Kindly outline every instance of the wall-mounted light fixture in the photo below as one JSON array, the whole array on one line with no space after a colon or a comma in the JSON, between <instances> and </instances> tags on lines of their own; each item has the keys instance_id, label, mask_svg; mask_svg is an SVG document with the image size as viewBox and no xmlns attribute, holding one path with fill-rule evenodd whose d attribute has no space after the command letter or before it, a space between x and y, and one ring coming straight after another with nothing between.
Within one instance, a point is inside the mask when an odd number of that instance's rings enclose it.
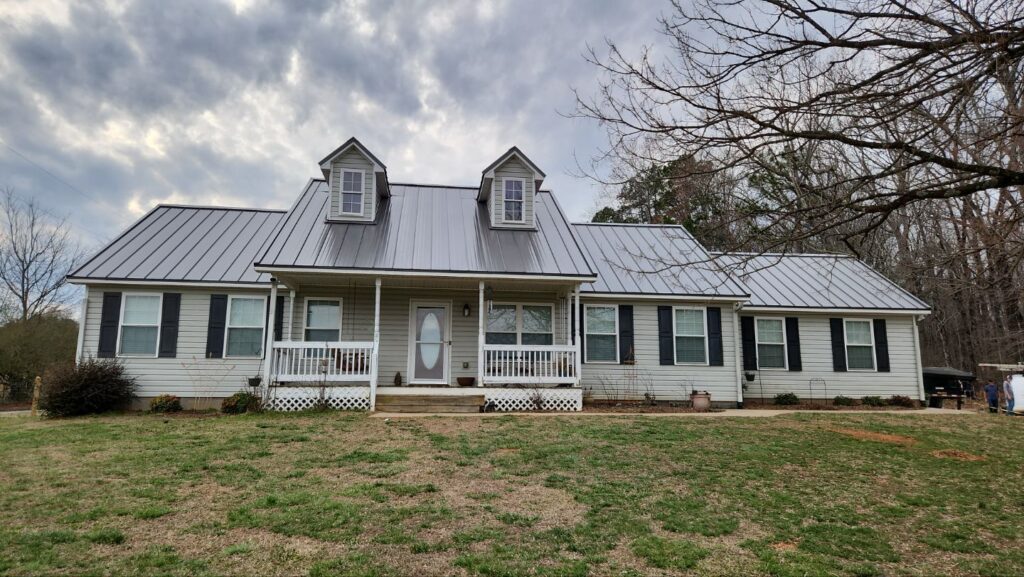
<instances>
[{"instance_id":1,"label":"wall-mounted light fixture","mask_svg":"<svg viewBox=\"0 0 1024 577\"><path fill-rule=\"evenodd\" d=\"M463 308L463 316L468 318L471 314L471 310L470 305L466 303Z\"/></svg>"}]
</instances>

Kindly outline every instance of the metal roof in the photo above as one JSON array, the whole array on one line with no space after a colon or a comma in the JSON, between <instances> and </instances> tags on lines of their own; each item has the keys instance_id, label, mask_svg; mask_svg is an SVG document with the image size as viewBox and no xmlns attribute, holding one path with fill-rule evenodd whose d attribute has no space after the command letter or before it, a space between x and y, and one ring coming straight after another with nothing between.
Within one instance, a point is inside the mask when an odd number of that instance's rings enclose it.
<instances>
[{"instance_id":1,"label":"metal roof","mask_svg":"<svg viewBox=\"0 0 1024 577\"><path fill-rule=\"evenodd\" d=\"M792 254L718 253L717 258L725 269L739 278L750 291L752 295L748 306L788 308L864 309L878 309L928 311L928 305L861 261L851 256L822 254Z\"/></svg>"},{"instance_id":2,"label":"metal roof","mask_svg":"<svg viewBox=\"0 0 1024 577\"><path fill-rule=\"evenodd\" d=\"M578 223L572 226L587 257L599 275L597 281L582 288L583 293L601 293L679 296L707 296L744 297L748 295L746 288L722 271L700 244L682 226Z\"/></svg>"},{"instance_id":3,"label":"metal roof","mask_svg":"<svg viewBox=\"0 0 1024 577\"><path fill-rule=\"evenodd\" d=\"M329 199L327 184L321 180L313 180L286 217L271 244L256 265L277 270L314 268L336 270L376 270L406 272L460 273L586 277L594 276L573 235L569 224L550 192L540 191L535 198L536 230L506 230L491 228L486 204L476 201L476 187L452 187L391 184L392 197L380 200L375 223L350 223L326 222Z\"/></svg>"},{"instance_id":4,"label":"metal roof","mask_svg":"<svg viewBox=\"0 0 1024 577\"><path fill-rule=\"evenodd\" d=\"M269 275L255 272L252 265L257 255L262 254L273 232L284 216L284 211L169 205L158 205L69 276L70 281L105 280L115 281L233 283L269 283Z\"/></svg>"}]
</instances>

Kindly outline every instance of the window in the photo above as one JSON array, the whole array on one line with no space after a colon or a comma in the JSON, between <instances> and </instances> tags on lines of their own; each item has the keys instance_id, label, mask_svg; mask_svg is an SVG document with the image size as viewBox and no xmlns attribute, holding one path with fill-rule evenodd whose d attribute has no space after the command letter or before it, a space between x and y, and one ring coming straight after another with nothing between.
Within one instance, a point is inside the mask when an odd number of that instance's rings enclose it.
<instances>
[{"instance_id":1,"label":"window","mask_svg":"<svg viewBox=\"0 0 1024 577\"><path fill-rule=\"evenodd\" d=\"M492 304L487 316L485 344L532 345L553 345L553 305Z\"/></svg>"},{"instance_id":2,"label":"window","mask_svg":"<svg viewBox=\"0 0 1024 577\"><path fill-rule=\"evenodd\" d=\"M363 180L364 174L359 171L352 171L346 170L342 172L341 195L341 214L363 215Z\"/></svg>"},{"instance_id":3,"label":"window","mask_svg":"<svg viewBox=\"0 0 1024 577\"><path fill-rule=\"evenodd\" d=\"M757 346L758 369L787 369L784 319L765 319L757 318L755 328L755 335Z\"/></svg>"},{"instance_id":4,"label":"window","mask_svg":"<svg viewBox=\"0 0 1024 577\"><path fill-rule=\"evenodd\" d=\"M703 308L695 308L675 307L674 314L675 362L679 364L708 364L707 354L705 324L705 312Z\"/></svg>"},{"instance_id":5,"label":"window","mask_svg":"<svg viewBox=\"0 0 1024 577\"><path fill-rule=\"evenodd\" d=\"M524 191L525 181L521 179L504 179L504 220L507 222L524 222Z\"/></svg>"},{"instance_id":6,"label":"window","mask_svg":"<svg viewBox=\"0 0 1024 577\"><path fill-rule=\"evenodd\" d=\"M844 320L847 363L848 370L860 370L871 371L875 370L874 358L875 360L872 327L870 320Z\"/></svg>"},{"instance_id":7,"label":"window","mask_svg":"<svg viewBox=\"0 0 1024 577\"><path fill-rule=\"evenodd\" d=\"M306 299L304 341L327 341L332 342L340 340L341 315L341 300Z\"/></svg>"},{"instance_id":8,"label":"window","mask_svg":"<svg viewBox=\"0 0 1024 577\"><path fill-rule=\"evenodd\" d=\"M618 310L616 306L584 305L585 358L587 363L596 362L618 362Z\"/></svg>"},{"instance_id":9,"label":"window","mask_svg":"<svg viewBox=\"0 0 1024 577\"><path fill-rule=\"evenodd\" d=\"M261 297L241 297L229 296L227 322L225 352L225 357L257 357L261 355L263 342L264 316L266 311L265 300Z\"/></svg>"},{"instance_id":10,"label":"window","mask_svg":"<svg viewBox=\"0 0 1024 577\"><path fill-rule=\"evenodd\" d=\"M125 356L156 356L157 350L162 299L162 295L126 294L123 301L119 342L119 354Z\"/></svg>"}]
</instances>

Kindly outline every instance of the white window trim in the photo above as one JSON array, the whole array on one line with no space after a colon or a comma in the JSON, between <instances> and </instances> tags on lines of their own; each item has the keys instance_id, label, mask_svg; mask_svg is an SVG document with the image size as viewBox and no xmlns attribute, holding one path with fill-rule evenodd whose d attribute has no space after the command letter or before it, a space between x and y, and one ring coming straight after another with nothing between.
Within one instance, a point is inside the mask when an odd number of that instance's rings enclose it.
<instances>
[{"instance_id":1,"label":"white window trim","mask_svg":"<svg viewBox=\"0 0 1024 577\"><path fill-rule=\"evenodd\" d=\"M502 203L501 207L502 221L506 223L526 223L526 218L525 209L527 193L526 184L526 180L522 178L506 177L502 179ZM506 183L514 181L521 183L522 189L522 199L517 199L509 200L506 195L507 191L507 187ZM510 219L506 218L507 213L505 207L506 202L518 202L521 206L521 214L522 218L518 219Z\"/></svg>"},{"instance_id":2,"label":"white window trim","mask_svg":"<svg viewBox=\"0 0 1024 577\"><path fill-rule=\"evenodd\" d=\"M364 170L358 169L340 168L340 175L338 205L338 214L346 216L364 216L364 211L366 180L366 174ZM361 176L360 182L361 186L358 194L360 195L359 212L348 212L344 211L344 194L356 194L351 191L346 192L344 188L344 176L346 172L355 173L359 173Z\"/></svg>"},{"instance_id":3,"label":"white window trim","mask_svg":"<svg viewBox=\"0 0 1024 577\"><path fill-rule=\"evenodd\" d=\"M785 318L773 317L755 316L755 351L758 351L757 360L758 370L763 370L770 371L774 370L779 371L788 371L788 345L787 343L788 337ZM777 345L781 344L783 348L783 367L761 367L761 356L759 353L759 348L761 344L759 333L758 324L758 320L768 320L781 322L782 326L782 343L777 343L767 342L762 344L778 346Z\"/></svg>"},{"instance_id":4,"label":"white window trim","mask_svg":"<svg viewBox=\"0 0 1024 577\"><path fill-rule=\"evenodd\" d=\"M585 346L587 336L590 334L587 325L587 311L591 308L610 308L614 309L614 317L615 326L614 330L615 344L614 348L615 356L615 360L592 360L589 358L590 352L590 347L584 346L584 363L591 364L620 364L619 353L619 304L585 304L582 317L583 325L583 331L582 338ZM595 335L602 335L606 336L613 333L592 333Z\"/></svg>"},{"instance_id":5,"label":"white window trim","mask_svg":"<svg viewBox=\"0 0 1024 577\"><path fill-rule=\"evenodd\" d=\"M707 317L706 307L694 306L673 306L672 312L673 346L673 360L675 365L692 366L709 366L709 351ZM689 362L679 361L677 357L677 352L676 339L680 337L694 337L697 335L682 335L678 334L676 319L676 310L696 310L701 312L705 356L703 362Z\"/></svg>"},{"instance_id":6,"label":"white window trim","mask_svg":"<svg viewBox=\"0 0 1024 577\"><path fill-rule=\"evenodd\" d=\"M338 341L342 341L342 334L344 307L342 298L307 296L303 298L301 328L300 334L302 342L307 342L305 332L309 328L307 325L309 301L313 300L318 301L326 301L337 302L339 307L338 336ZM318 327L312 327L316 330L323 330ZM316 343L321 341L312 341Z\"/></svg>"},{"instance_id":7,"label":"white window trim","mask_svg":"<svg viewBox=\"0 0 1024 577\"><path fill-rule=\"evenodd\" d=\"M516 346L522 345L523 329L523 308L528 306L533 307L547 307L551 312L551 329L552 343L554 346L555 340L555 327L554 304L542 302L503 302L493 301L488 308L488 317L492 306L515 306L516 325L515 329L516 339ZM487 319L485 316L485 341L487 333L496 332L487 330ZM528 333L531 334L548 334L546 333ZM509 334L502 332L501 334Z\"/></svg>"},{"instance_id":8,"label":"white window trim","mask_svg":"<svg viewBox=\"0 0 1024 577\"><path fill-rule=\"evenodd\" d=\"M266 313L264 313L264 319L259 327L261 331L260 346L260 352L256 355L229 355L228 341L231 328L258 328L255 326L246 326L232 327L231 322L231 304L234 299L258 299L262 301L262 310L267 311L267 297L258 295L251 295L239 294L237 295L228 295L228 299L225 317L223 353L223 358L237 358L244 359L263 358L265 352L266 324L267 322Z\"/></svg>"},{"instance_id":9,"label":"white window trim","mask_svg":"<svg viewBox=\"0 0 1024 577\"><path fill-rule=\"evenodd\" d=\"M126 292L122 294L118 326L117 343L117 357L122 358L158 358L159 351L162 321L162 312L163 292ZM155 296L159 297L157 320L156 324L157 332L156 346L153 354L125 354L121 352L122 340L122 330L124 323L125 304L128 296L140 296L151 297ZM130 326L153 326L152 325L127 325Z\"/></svg>"},{"instance_id":10,"label":"white window trim","mask_svg":"<svg viewBox=\"0 0 1024 577\"><path fill-rule=\"evenodd\" d=\"M843 318L843 325L844 349L844 356L847 372L877 372L876 346L874 336L874 324L872 319L852 318ZM847 322L866 322L868 325L868 331L871 342L871 355L872 369L851 369L849 363L848 348L850 345L847 333ZM863 344L855 344L852 346L868 346Z\"/></svg>"}]
</instances>

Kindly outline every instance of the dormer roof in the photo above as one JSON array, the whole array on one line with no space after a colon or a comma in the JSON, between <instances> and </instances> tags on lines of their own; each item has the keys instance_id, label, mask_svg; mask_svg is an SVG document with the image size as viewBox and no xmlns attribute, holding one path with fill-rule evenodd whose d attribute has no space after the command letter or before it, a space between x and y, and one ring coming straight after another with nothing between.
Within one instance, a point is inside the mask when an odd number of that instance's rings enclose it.
<instances>
[{"instance_id":1,"label":"dormer roof","mask_svg":"<svg viewBox=\"0 0 1024 577\"><path fill-rule=\"evenodd\" d=\"M478 193L478 200L485 200L489 197L495 169L499 168L512 157L516 157L528 168L533 172L535 185L535 189L539 190L543 181L546 177L545 173L516 146L513 146L500 156L483 170L480 187Z\"/></svg>"},{"instance_id":2,"label":"dormer roof","mask_svg":"<svg viewBox=\"0 0 1024 577\"><path fill-rule=\"evenodd\" d=\"M328 179L330 174L332 161L338 157L346 153L350 148L355 148L373 164L374 172L384 176L378 187L378 193L382 196L390 196L390 186L388 185L386 165L378 158L355 137L351 137L340 146L320 161L319 165L325 179Z\"/></svg>"}]
</instances>

